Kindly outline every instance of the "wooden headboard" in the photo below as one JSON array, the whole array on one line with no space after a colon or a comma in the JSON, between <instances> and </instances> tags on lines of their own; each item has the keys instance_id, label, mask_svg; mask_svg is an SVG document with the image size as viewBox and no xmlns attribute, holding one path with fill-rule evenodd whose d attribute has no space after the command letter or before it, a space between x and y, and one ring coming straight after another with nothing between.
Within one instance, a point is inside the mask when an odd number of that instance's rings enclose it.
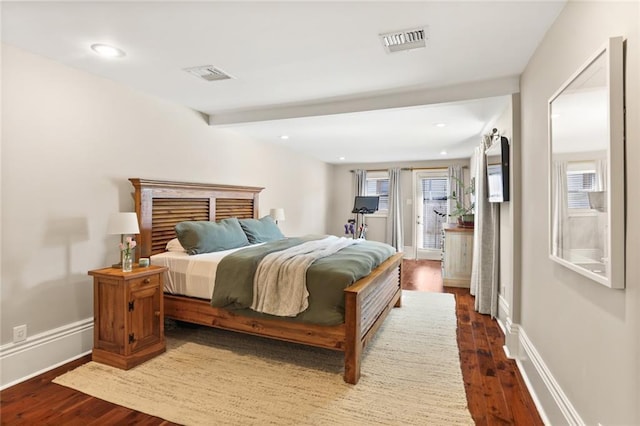
<instances>
[{"instance_id":1,"label":"wooden headboard","mask_svg":"<svg viewBox=\"0 0 640 426\"><path fill-rule=\"evenodd\" d=\"M258 218L258 197L263 188L255 187L149 180L137 178L129 178L135 189L134 196L136 212L138 216L140 231L136 253L136 258L145 257L164 252L167 242L176 237L174 226L179 222L193 220L218 221L229 217L246 218Z\"/></svg>"}]
</instances>

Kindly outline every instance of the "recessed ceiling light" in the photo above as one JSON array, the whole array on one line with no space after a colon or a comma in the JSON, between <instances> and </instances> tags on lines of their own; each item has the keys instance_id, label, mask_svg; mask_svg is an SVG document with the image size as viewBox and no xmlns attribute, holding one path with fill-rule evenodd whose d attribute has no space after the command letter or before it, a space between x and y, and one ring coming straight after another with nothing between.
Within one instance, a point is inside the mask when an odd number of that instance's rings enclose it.
<instances>
[{"instance_id":1,"label":"recessed ceiling light","mask_svg":"<svg viewBox=\"0 0 640 426\"><path fill-rule=\"evenodd\" d=\"M345 159L345 157L339 157L340 162L341 161L344 161Z\"/></svg>"},{"instance_id":2,"label":"recessed ceiling light","mask_svg":"<svg viewBox=\"0 0 640 426\"><path fill-rule=\"evenodd\" d=\"M289 136L287 135L282 135L281 134L280 139L284 140L288 140L289 138Z\"/></svg>"},{"instance_id":3,"label":"recessed ceiling light","mask_svg":"<svg viewBox=\"0 0 640 426\"><path fill-rule=\"evenodd\" d=\"M124 51L115 47L108 45L99 43L91 45L91 49L99 55L104 57L113 58L118 57L122 57L126 55Z\"/></svg>"},{"instance_id":4,"label":"recessed ceiling light","mask_svg":"<svg viewBox=\"0 0 640 426\"><path fill-rule=\"evenodd\" d=\"M441 128L446 127L446 123L437 123L433 125L436 127L437 127Z\"/></svg>"},{"instance_id":5,"label":"recessed ceiling light","mask_svg":"<svg viewBox=\"0 0 640 426\"><path fill-rule=\"evenodd\" d=\"M447 155L447 151L445 150L443 150L439 153L442 155Z\"/></svg>"}]
</instances>

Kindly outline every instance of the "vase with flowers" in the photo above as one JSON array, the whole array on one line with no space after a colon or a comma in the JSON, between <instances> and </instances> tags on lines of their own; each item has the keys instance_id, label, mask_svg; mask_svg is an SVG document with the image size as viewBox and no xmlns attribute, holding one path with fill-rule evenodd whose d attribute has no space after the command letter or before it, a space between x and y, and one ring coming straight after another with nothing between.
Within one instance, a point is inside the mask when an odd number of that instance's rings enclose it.
<instances>
[{"instance_id":1,"label":"vase with flowers","mask_svg":"<svg viewBox=\"0 0 640 426\"><path fill-rule=\"evenodd\" d=\"M133 267L133 251L136 246L136 241L131 238L133 237L127 237L125 241L120 244L120 248L122 255L122 272L131 272Z\"/></svg>"}]
</instances>

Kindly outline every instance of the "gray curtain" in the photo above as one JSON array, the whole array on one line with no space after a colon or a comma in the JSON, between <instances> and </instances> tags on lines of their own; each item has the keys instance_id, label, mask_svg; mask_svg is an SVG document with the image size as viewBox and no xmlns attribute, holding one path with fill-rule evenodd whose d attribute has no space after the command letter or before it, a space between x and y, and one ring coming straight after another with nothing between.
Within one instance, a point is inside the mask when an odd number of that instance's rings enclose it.
<instances>
[{"instance_id":1,"label":"gray curtain","mask_svg":"<svg viewBox=\"0 0 640 426\"><path fill-rule=\"evenodd\" d=\"M464 182L464 178L463 173L462 166L458 165L454 165L448 167L449 194L453 194L454 190L457 197L462 200L464 196L462 185L461 183ZM449 199L447 204L449 213L455 209L455 201L450 199ZM457 218L449 216L448 221L450 222L455 222Z\"/></svg>"},{"instance_id":2,"label":"gray curtain","mask_svg":"<svg viewBox=\"0 0 640 426\"><path fill-rule=\"evenodd\" d=\"M567 223L567 200L568 196L567 181L567 164L563 161L554 161L552 165L553 180L552 181L553 194L552 207L552 227L551 252L553 256L564 257L564 224Z\"/></svg>"},{"instance_id":3,"label":"gray curtain","mask_svg":"<svg viewBox=\"0 0 640 426\"><path fill-rule=\"evenodd\" d=\"M599 158L596 162L596 184L595 191L607 191L608 186L607 181L607 161Z\"/></svg>"},{"instance_id":4,"label":"gray curtain","mask_svg":"<svg viewBox=\"0 0 640 426\"><path fill-rule=\"evenodd\" d=\"M398 252L403 252L403 236L402 213L401 182L401 168L392 168L388 170L389 176L389 208L387 218L387 243L395 247Z\"/></svg>"},{"instance_id":5,"label":"gray curtain","mask_svg":"<svg viewBox=\"0 0 640 426\"><path fill-rule=\"evenodd\" d=\"M353 171L354 175L354 192L355 196L366 196L366 184L367 174L366 170L362 169L357 169ZM352 216L356 219L355 228L355 237L358 238L360 234L360 226L366 226L364 222L365 220L363 215L355 214ZM363 223L360 223L361 219Z\"/></svg>"},{"instance_id":6,"label":"gray curtain","mask_svg":"<svg viewBox=\"0 0 640 426\"><path fill-rule=\"evenodd\" d=\"M360 169L356 169L358 170L354 170L354 182L355 188L354 192L355 196L362 196L366 195L366 170Z\"/></svg>"},{"instance_id":7,"label":"gray curtain","mask_svg":"<svg viewBox=\"0 0 640 426\"><path fill-rule=\"evenodd\" d=\"M498 310L499 276L499 258L500 254L499 237L499 203L489 203L487 198L486 165L485 150L490 140L487 136L475 150L472 160L472 169L475 175L475 191L476 207L475 211L474 244L471 281L471 294L475 296L475 310L483 314L489 314L493 317L497 316Z\"/></svg>"}]
</instances>

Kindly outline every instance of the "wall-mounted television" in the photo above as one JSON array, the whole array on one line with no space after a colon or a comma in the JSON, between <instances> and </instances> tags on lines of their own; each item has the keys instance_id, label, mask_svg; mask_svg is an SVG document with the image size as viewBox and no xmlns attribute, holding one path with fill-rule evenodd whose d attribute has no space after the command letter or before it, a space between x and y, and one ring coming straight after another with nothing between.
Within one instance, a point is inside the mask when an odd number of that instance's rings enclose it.
<instances>
[{"instance_id":1,"label":"wall-mounted television","mask_svg":"<svg viewBox=\"0 0 640 426\"><path fill-rule=\"evenodd\" d=\"M502 202L509 201L509 142L506 137L495 138L491 146L485 150L487 167L488 197L488 202Z\"/></svg>"}]
</instances>

